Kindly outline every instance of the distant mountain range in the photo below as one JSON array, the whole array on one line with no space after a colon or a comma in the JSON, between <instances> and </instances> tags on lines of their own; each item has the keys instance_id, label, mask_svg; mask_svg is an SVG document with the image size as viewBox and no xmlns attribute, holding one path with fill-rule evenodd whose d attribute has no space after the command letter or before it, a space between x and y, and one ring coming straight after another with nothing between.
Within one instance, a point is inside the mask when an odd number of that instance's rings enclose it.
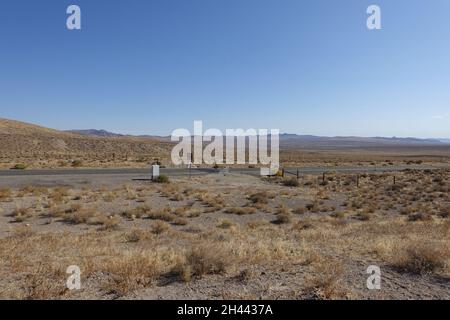
<instances>
[{"instance_id":1,"label":"distant mountain range","mask_svg":"<svg viewBox=\"0 0 450 320\"><path fill-rule=\"evenodd\" d=\"M86 136L103 137L120 137L125 135L110 132L105 130L89 129L86 130L66 130L65 132L73 133L82 135Z\"/></svg>"},{"instance_id":2,"label":"distant mountain range","mask_svg":"<svg viewBox=\"0 0 450 320\"><path fill-rule=\"evenodd\" d=\"M346 136L327 137L323 136L306 135L286 134L280 134L280 147L292 147L359 147L382 146L396 146L403 145L407 146L428 145L437 145L450 144L450 139L423 139L411 137L402 138L396 137L368 137ZM126 135L110 132L105 130L89 129L85 130L69 130L66 132L74 133L86 136L101 137L125 137ZM151 138L163 141L170 141L170 137L164 136L139 135L140 138Z\"/></svg>"},{"instance_id":3,"label":"distant mountain range","mask_svg":"<svg viewBox=\"0 0 450 320\"><path fill-rule=\"evenodd\" d=\"M155 136L149 135L139 135L137 136L120 134L111 132L101 129L100 130L96 129L85 129L83 130L67 130L63 132L66 132L91 137L131 137L146 138L150 138L155 140L164 141L170 141L170 137Z\"/></svg>"},{"instance_id":4,"label":"distant mountain range","mask_svg":"<svg viewBox=\"0 0 450 320\"><path fill-rule=\"evenodd\" d=\"M280 146L288 148L299 147L299 148L316 147L334 147L338 148L340 147L344 148L348 147L355 148L373 147L382 146L418 146L422 145L426 146L450 144L450 140L440 139L423 139L411 137L402 138L396 137L365 137L347 136L327 137L308 135L284 134L280 134Z\"/></svg>"}]
</instances>

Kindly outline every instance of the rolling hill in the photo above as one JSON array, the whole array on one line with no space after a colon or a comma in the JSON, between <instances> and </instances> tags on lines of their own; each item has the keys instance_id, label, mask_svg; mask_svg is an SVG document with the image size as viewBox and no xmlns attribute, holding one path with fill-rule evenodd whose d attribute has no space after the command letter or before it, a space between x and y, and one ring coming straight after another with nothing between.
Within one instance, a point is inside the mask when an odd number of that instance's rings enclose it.
<instances>
[{"instance_id":1,"label":"rolling hill","mask_svg":"<svg viewBox=\"0 0 450 320\"><path fill-rule=\"evenodd\" d=\"M23 162L28 164L41 166L42 162L54 165L57 161L62 167L65 161L69 166L71 161L75 160L84 161L93 165L109 162L115 162L120 166L120 162L133 160L144 162L151 161L156 158L163 159L169 157L172 144L155 139L125 136L105 137L92 136L69 132L60 131L22 122L0 118L0 163L9 164L16 162Z\"/></svg>"}]
</instances>

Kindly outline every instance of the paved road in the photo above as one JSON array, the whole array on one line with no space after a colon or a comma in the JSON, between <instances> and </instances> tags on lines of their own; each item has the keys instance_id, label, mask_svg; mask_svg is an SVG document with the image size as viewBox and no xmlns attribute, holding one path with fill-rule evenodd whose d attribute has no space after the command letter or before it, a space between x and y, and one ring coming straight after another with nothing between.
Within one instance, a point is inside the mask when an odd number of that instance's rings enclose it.
<instances>
[{"instance_id":1,"label":"paved road","mask_svg":"<svg viewBox=\"0 0 450 320\"><path fill-rule=\"evenodd\" d=\"M78 187L89 185L93 187L116 186L129 183L134 180L148 180L150 176L150 169L143 169L129 168L127 169L52 169L30 170L0 170L0 187L5 187L18 188L31 185L50 187L61 186L67 186ZM357 173L384 172L391 172L400 171L408 168L421 170L437 168L428 166L387 166L383 167L309 167L298 168L300 174L320 174L324 172ZM171 177L189 176L189 169L185 168L163 168L160 172ZM255 168L232 168L229 172L246 174L258 176L260 171ZM210 168L197 168L191 170L191 175L202 175L210 173L219 173L223 171ZM287 171L295 175L297 168L288 168ZM440 167L450 168L450 165Z\"/></svg>"},{"instance_id":2,"label":"paved road","mask_svg":"<svg viewBox=\"0 0 450 320\"><path fill-rule=\"evenodd\" d=\"M150 169L130 168L119 168L117 169L47 169L25 170L0 170L0 177L35 176L69 176L73 175L77 176L94 175L129 175L148 176L150 173ZM298 170L300 174L320 174L324 172L353 173L386 172L396 172L408 169L422 170L443 168L450 169L450 165L429 166L425 165L402 165L400 166L385 166L381 167L367 166L341 167L311 167L285 168L289 172L294 173ZM211 168L195 168L191 170L187 168L162 168L160 173L170 176L186 176L190 174L197 175L222 172L224 171ZM257 168L230 168L229 172L254 175L259 175L260 170Z\"/></svg>"}]
</instances>

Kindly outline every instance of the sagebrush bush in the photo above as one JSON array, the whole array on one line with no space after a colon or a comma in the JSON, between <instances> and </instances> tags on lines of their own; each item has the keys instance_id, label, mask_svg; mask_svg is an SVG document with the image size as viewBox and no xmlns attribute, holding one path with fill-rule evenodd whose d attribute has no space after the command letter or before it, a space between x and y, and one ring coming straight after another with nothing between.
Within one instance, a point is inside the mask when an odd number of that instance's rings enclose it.
<instances>
[{"instance_id":1,"label":"sagebrush bush","mask_svg":"<svg viewBox=\"0 0 450 320\"><path fill-rule=\"evenodd\" d=\"M83 164L84 163L80 160L74 160L73 162L72 160L71 166L74 167L81 167Z\"/></svg>"},{"instance_id":2,"label":"sagebrush bush","mask_svg":"<svg viewBox=\"0 0 450 320\"><path fill-rule=\"evenodd\" d=\"M11 197L12 193L11 189L9 188L0 188L0 200L7 199Z\"/></svg>"},{"instance_id":3,"label":"sagebrush bush","mask_svg":"<svg viewBox=\"0 0 450 320\"><path fill-rule=\"evenodd\" d=\"M182 278L190 280L191 276L201 277L208 274L221 274L225 272L229 266L233 263L233 259L228 252L223 247L212 244L200 244L191 248L186 254L184 263L177 267L179 273Z\"/></svg>"},{"instance_id":4,"label":"sagebrush bush","mask_svg":"<svg viewBox=\"0 0 450 320\"><path fill-rule=\"evenodd\" d=\"M232 207L225 209L225 213L232 214L242 215L253 214L257 212L257 211L255 208L251 207Z\"/></svg>"},{"instance_id":5,"label":"sagebrush bush","mask_svg":"<svg viewBox=\"0 0 450 320\"><path fill-rule=\"evenodd\" d=\"M252 203L267 204L268 202L268 196L267 192L258 192L253 194L252 193L249 197L249 199Z\"/></svg>"},{"instance_id":6,"label":"sagebrush bush","mask_svg":"<svg viewBox=\"0 0 450 320\"><path fill-rule=\"evenodd\" d=\"M287 213L281 213L283 214L278 214L276 219L273 222L273 223L278 224L286 224L291 222L292 220L291 215Z\"/></svg>"},{"instance_id":7,"label":"sagebrush bush","mask_svg":"<svg viewBox=\"0 0 450 320\"><path fill-rule=\"evenodd\" d=\"M163 174L153 179L153 182L158 183L169 183L169 177L167 175L163 175Z\"/></svg>"},{"instance_id":8,"label":"sagebrush bush","mask_svg":"<svg viewBox=\"0 0 450 320\"><path fill-rule=\"evenodd\" d=\"M402 271L420 274L432 273L444 268L450 256L450 248L438 243L429 243L415 242L397 250L393 259L392 263L394 266Z\"/></svg>"},{"instance_id":9,"label":"sagebrush bush","mask_svg":"<svg viewBox=\"0 0 450 320\"><path fill-rule=\"evenodd\" d=\"M282 181L284 182L282 182L284 186L294 187L298 187L299 185L299 183L297 179L293 177L289 178L287 178Z\"/></svg>"},{"instance_id":10,"label":"sagebrush bush","mask_svg":"<svg viewBox=\"0 0 450 320\"><path fill-rule=\"evenodd\" d=\"M408 216L408 221L428 221L432 219L432 217L430 215L422 213L413 213Z\"/></svg>"},{"instance_id":11,"label":"sagebrush bush","mask_svg":"<svg viewBox=\"0 0 450 320\"><path fill-rule=\"evenodd\" d=\"M151 228L152 233L157 234L161 234L169 230L170 229L170 225L167 223L163 221L158 220L152 223Z\"/></svg>"},{"instance_id":12,"label":"sagebrush bush","mask_svg":"<svg viewBox=\"0 0 450 320\"><path fill-rule=\"evenodd\" d=\"M20 164L15 164L12 168L12 169L19 170L25 170L27 167L27 165L22 163L18 163Z\"/></svg>"},{"instance_id":13,"label":"sagebrush bush","mask_svg":"<svg viewBox=\"0 0 450 320\"><path fill-rule=\"evenodd\" d=\"M305 213L306 212L306 208L304 206L301 206L294 208L293 211L294 214L298 214L301 215Z\"/></svg>"}]
</instances>

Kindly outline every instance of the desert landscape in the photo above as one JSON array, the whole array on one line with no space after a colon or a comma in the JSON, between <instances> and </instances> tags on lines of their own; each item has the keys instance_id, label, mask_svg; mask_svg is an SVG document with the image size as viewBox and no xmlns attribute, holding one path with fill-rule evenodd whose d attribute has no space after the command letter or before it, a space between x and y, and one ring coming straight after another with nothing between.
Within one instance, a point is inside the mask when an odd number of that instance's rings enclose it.
<instances>
[{"instance_id":1,"label":"desert landscape","mask_svg":"<svg viewBox=\"0 0 450 320\"><path fill-rule=\"evenodd\" d=\"M450 299L450 145L434 141L406 141L370 144L365 140L337 146L336 140L315 147L299 138L281 145L281 163L283 167L322 168L324 172L295 174L286 172L284 176L269 177L219 170L190 177L163 175L157 180L143 179L142 175L119 174L111 175L9 176L8 173L52 168L61 170L91 168L147 168L155 162L167 165L172 143L160 137L107 136L103 137L57 131L15 121L0 120L0 131L2 175L0 181L0 298L11 299ZM73 265L81 267L81 290L68 290L66 268ZM381 290L367 289L367 268L374 265L381 269ZM359 168L358 173L338 171L348 166Z\"/></svg>"}]
</instances>

